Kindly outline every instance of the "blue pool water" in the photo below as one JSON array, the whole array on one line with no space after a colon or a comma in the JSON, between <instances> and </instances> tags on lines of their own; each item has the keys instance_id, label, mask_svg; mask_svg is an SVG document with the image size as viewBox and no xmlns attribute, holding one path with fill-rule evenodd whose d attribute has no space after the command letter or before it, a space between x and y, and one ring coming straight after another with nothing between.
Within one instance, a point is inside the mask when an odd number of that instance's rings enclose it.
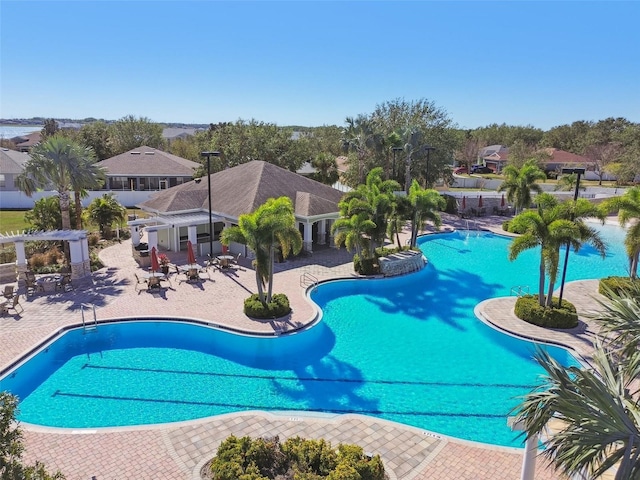
<instances>
[{"instance_id":1,"label":"blue pool water","mask_svg":"<svg viewBox=\"0 0 640 480\"><path fill-rule=\"evenodd\" d=\"M304 332L281 338L251 338L188 324L154 321L101 325L96 332L71 331L0 382L0 389L12 391L21 398L19 420L30 423L74 428L158 423L197 418L240 410L308 410L334 413L357 412L386 418L448 435L499 445L522 445L505 424L508 413L517 403L517 397L530 391L542 371L531 358L535 345L496 332L475 318L473 308L482 299L507 295L513 285L527 285L535 292L538 256L536 252L526 252L513 264L505 258L509 240L496 235L458 232L421 238L420 246L429 260L427 268L415 274L389 280L343 280L320 285L311 297L323 310L323 322ZM610 252L604 261L588 247L570 258L567 280L627 274L621 229L609 228L602 230L611 243ZM567 365L575 360L561 348L547 347L554 356Z\"/></svg>"}]
</instances>

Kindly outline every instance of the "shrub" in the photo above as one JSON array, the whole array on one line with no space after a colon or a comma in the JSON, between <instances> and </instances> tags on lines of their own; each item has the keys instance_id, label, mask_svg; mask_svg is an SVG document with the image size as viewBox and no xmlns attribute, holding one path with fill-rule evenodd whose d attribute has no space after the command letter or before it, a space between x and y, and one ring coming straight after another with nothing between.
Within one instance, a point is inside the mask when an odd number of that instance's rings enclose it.
<instances>
[{"instance_id":1,"label":"shrub","mask_svg":"<svg viewBox=\"0 0 640 480\"><path fill-rule=\"evenodd\" d=\"M46 255L41 253L34 253L29 259L29 263L32 270L36 270L46 265Z\"/></svg>"},{"instance_id":2,"label":"shrub","mask_svg":"<svg viewBox=\"0 0 640 480\"><path fill-rule=\"evenodd\" d=\"M55 265L61 262L61 260L64 260L64 256L57 246L54 246L45 252L45 259L47 265Z\"/></svg>"},{"instance_id":3,"label":"shrub","mask_svg":"<svg viewBox=\"0 0 640 480\"><path fill-rule=\"evenodd\" d=\"M283 444L280 444L278 437L253 440L249 437L238 438L232 435L222 442L215 457L210 464L210 472L216 480L244 479L248 480L279 479L314 480L384 480L388 478L379 455L371 457L364 454L361 447L354 445L339 445L337 450L332 448L330 443L323 440L306 440L299 437L292 437Z\"/></svg>"},{"instance_id":4,"label":"shrub","mask_svg":"<svg viewBox=\"0 0 640 480\"><path fill-rule=\"evenodd\" d=\"M509 232L510 221L508 220L506 220L502 222L502 229L507 232Z\"/></svg>"},{"instance_id":5,"label":"shrub","mask_svg":"<svg viewBox=\"0 0 640 480\"><path fill-rule=\"evenodd\" d=\"M94 247L99 244L100 239L100 235L97 233L91 233L88 237L87 239L88 243L89 246Z\"/></svg>"},{"instance_id":6,"label":"shrub","mask_svg":"<svg viewBox=\"0 0 640 480\"><path fill-rule=\"evenodd\" d=\"M354 270L358 273L362 275L374 275L379 274L380 271L377 258L365 258L361 257L357 253L354 257Z\"/></svg>"},{"instance_id":7,"label":"shrub","mask_svg":"<svg viewBox=\"0 0 640 480\"><path fill-rule=\"evenodd\" d=\"M610 291L619 296L623 295L627 295L632 297L637 296L640 292L640 280L637 279L633 280L629 277L611 276L601 279L600 278L598 292L603 295L609 297L609 291Z\"/></svg>"},{"instance_id":8,"label":"shrub","mask_svg":"<svg viewBox=\"0 0 640 480\"><path fill-rule=\"evenodd\" d=\"M244 301L244 314L253 318L267 319L265 318L278 318L283 317L289 314L291 310L288 298L285 294L274 294L270 303L264 305L260 300L258 294L253 294Z\"/></svg>"},{"instance_id":9,"label":"shrub","mask_svg":"<svg viewBox=\"0 0 640 480\"><path fill-rule=\"evenodd\" d=\"M527 295L517 299L515 306L515 313L517 317L529 323L543 327L548 328L568 329L573 328L578 325L578 316L574 305L563 299L561 307L557 307L558 301L558 297L553 297L553 307L549 308L540 306L537 295Z\"/></svg>"}]
</instances>

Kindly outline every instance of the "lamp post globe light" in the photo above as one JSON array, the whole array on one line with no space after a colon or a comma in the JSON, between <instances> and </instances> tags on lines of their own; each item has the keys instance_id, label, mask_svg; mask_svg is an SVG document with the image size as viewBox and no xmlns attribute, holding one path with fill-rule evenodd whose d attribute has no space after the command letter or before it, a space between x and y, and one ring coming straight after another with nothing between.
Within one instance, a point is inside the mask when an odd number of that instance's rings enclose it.
<instances>
[{"instance_id":1,"label":"lamp post globe light","mask_svg":"<svg viewBox=\"0 0 640 480\"><path fill-rule=\"evenodd\" d=\"M581 175L584 175L586 170L585 168L562 168L562 174L576 174L577 178L574 195L573 202L577 201L579 193L579 190ZM570 247L570 242L567 242L564 263L561 281L559 296L559 306L560 308L563 296L563 292L565 283L566 273L568 260Z\"/></svg>"},{"instance_id":2,"label":"lamp post globe light","mask_svg":"<svg viewBox=\"0 0 640 480\"><path fill-rule=\"evenodd\" d=\"M209 232L209 253L210 259L213 255L213 239L214 235L213 228L212 215L211 192L211 181L210 177L211 173L210 164L210 156L219 157L221 152L217 151L204 151L200 153L202 157L206 157L207 161L207 174L208 196L208 210Z\"/></svg>"}]
</instances>

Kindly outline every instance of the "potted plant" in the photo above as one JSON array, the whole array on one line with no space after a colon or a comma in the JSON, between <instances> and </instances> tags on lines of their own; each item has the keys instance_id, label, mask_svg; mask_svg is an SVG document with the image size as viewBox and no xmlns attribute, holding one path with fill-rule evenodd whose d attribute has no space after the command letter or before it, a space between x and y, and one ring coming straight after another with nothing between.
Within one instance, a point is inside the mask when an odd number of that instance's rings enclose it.
<instances>
[{"instance_id":1,"label":"potted plant","mask_svg":"<svg viewBox=\"0 0 640 480\"><path fill-rule=\"evenodd\" d=\"M170 260L168 256L163 253L158 256L158 263L159 261L161 271L166 275L168 274L169 270Z\"/></svg>"}]
</instances>

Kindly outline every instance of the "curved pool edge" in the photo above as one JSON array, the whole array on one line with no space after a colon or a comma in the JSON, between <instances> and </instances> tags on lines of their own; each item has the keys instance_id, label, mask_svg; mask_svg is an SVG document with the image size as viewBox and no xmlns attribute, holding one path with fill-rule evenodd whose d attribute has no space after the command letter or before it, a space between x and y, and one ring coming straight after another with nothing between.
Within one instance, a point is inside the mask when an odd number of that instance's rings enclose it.
<instances>
[{"instance_id":1,"label":"curved pool edge","mask_svg":"<svg viewBox=\"0 0 640 480\"><path fill-rule=\"evenodd\" d=\"M598 279L589 279L587 280L578 280L566 283L565 288L580 290L591 302L584 304L576 304L580 322L578 326L568 330L552 329L537 326L523 321L516 317L513 308L517 297L496 297L483 300L474 307L474 315L487 326L501 333L527 341L559 347L569 351L581 364L589 366L592 352L591 346L596 334L590 330L590 324L582 318L581 311L594 311L598 305L595 295L597 294Z\"/></svg>"}]
</instances>

